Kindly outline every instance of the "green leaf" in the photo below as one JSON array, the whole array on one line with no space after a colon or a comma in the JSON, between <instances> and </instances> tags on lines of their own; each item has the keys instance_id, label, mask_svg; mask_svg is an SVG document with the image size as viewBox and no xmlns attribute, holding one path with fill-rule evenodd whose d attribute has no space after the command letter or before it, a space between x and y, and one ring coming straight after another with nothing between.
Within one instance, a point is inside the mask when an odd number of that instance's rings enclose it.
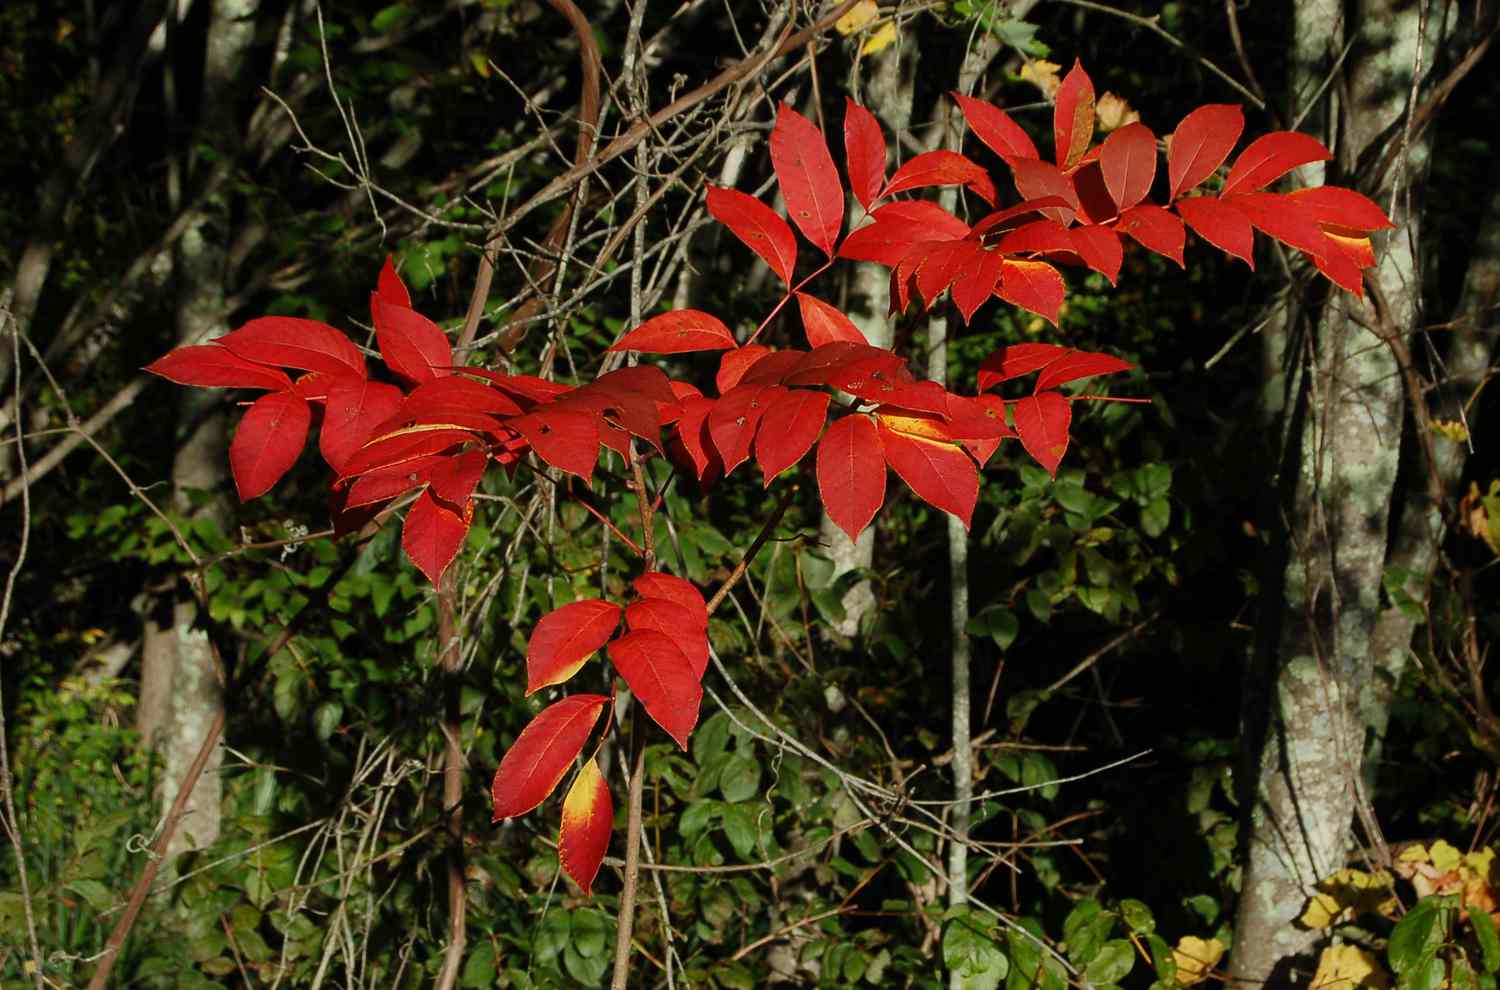
<instances>
[{"instance_id":1,"label":"green leaf","mask_svg":"<svg viewBox=\"0 0 1500 990\"><path fill-rule=\"evenodd\" d=\"M1019 630L1019 622L1012 609L999 605L990 605L971 617L966 627L968 634L976 636L990 636L1001 651L1007 650L1017 637Z\"/></svg>"},{"instance_id":2,"label":"green leaf","mask_svg":"<svg viewBox=\"0 0 1500 990\"><path fill-rule=\"evenodd\" d=\"M1151 500L1141 509L1141 523L1143 531L1150 537L1160 536L1170 524L1171 506L1167 498L1159 497Z\"/></svg>"},{"instance_id":3,"label":"green leaf","mask_svg":"<svg viewBox=\"0 0 1500 990\"><path fill-rule=\"evenodd\" d=\"M103 911L113 906L115 902L113 893L106 885L96 880L80 879L67 884L66 889L81 898L95 911Z\"/></svg>"},{"instance_id":4,"label":"green leaf","mask_svg":"<svg viewBox=\"0 0 1500 990\"><path fill-rule=\"evenodd\" d=\"M750 808L740 805L725 805L722 809L722 825L726 836L741 859L748 859L754 852L756 840L755 815Z\"/></svg>"},{"instance_id":5,"label":"green leaf","mask_svg":"<svg viewBox=\"0 0 1500 990\"><path fill-rule=\"evenodd\" d=\"M1440 917L1436 902L1429 898L1420 901L1404 916L1391 933L1387 949L1388 960L1397 974L1402 974L1418 965L1429 950L1441 942Z\"/></svg>"},{"instance_id":6,"label":"green leaf","mask_svg":"<svg viewBox=\"0 0 1500 990\"><path fill-rule=\"evenodd\" d=\"M489 987L494 985L496 974L496 960L494 946L486 942L476 947L468 956L461 974L461 985L465 987Z\"/></svg>"},{"instance_id":7,"label":"green leaf","mask_svg":"<svg viewBox=\"0 0 1500 990\"><path fill-rule=\"evenodd\" d=\"M741 754L737 754L724 766L719 779L719 787L726 801L733 803L744 801L756 796L760 791L761 769L759 763L754 758Z\"/></svg>"},{"instance_id":8,"label":"green leaf","mask_svg":"<svg viewBox=\"0 0 1500 990\"><path fill-rule=\"evenodd\" d=\"M1500 972L1500 935L1492 918L1488 912L1469 906L1467 911L1476 939L1482 951L1484 966L1483 972L1492 974Z\"/></svg>"},{"instance_id":9,"label":"green leaf","mask_svg":"<svg viewBox=\"0 0 1500 990\"><path fill-rule=\"evenodd\" d=\"M1134 934L1149 934L1155 931L1155 920L1149 908L1143 902L1133 899L1126 899L1121 901L1119 908L1120 913L1125 923Z\"/></svg>"},{"instance_id":10,"label":"green leaf","mask_svg":"<svg viewBox=\"0 0 1500 990\"><path fill-rule=\"evenodd\" d=\"M678 831L684 838L692 839L705 831L714 815L718 812L719 806L717 802L705 800L691 802L681 815L678 821Z\"/></svg>"},{"instance_id":11,"label":"green leaf","mask_svg":"<svg viewBox=\"0 0 1500 990\"><path fill-rule=\"evenodd\" d=\"M573 945L582 957L589 958L604 952L607 943L610 926L604 915L600 911L584 908L573 913L572 924Z\"/></svg>"},{"instance_id":12,"label":"green leaf","mask_svg":"<svg viewBox=\"0 0 1500 990\"><path fill-rule=\"evenodd\" d=\"M1084 977L1086 981L1097 984L1104 983L1115 983L1129 973L1135 961L1134 948L1128 940L1116 939L1105 943L1084 970Z\"/></svg>"}]
</instances>

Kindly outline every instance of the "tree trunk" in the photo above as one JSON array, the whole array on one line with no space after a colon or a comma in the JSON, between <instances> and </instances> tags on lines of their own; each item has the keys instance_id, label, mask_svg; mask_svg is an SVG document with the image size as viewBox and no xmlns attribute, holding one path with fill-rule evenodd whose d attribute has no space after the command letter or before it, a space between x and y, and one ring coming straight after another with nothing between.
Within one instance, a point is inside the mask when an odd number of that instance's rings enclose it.
<instances>
[{"instance_id":1,"label":"tree trunk","mask_svg":"<svg viewBox=\"0 0 1500 990\"><path fill-rule=\"evenodd\" d=\"M1390 510L1397 472L1404 413L1403 385L1394 347L1380 333L1408 336L1418 324L1420 204L1403 199L1395 217L1399 229L1376 244L1380 264L1368 275L1373 291L1389 308L1383 331L1374 305L1341 294L1299 299L1281 359L1290 385L1284 415L1280 517L1267 523L1286 543L1265 588L1245 720L1247 790L1246 861L1234 938L1230 981L1247 984L1305 985L1319 933L1294 926L1315 883L1344 865L1350 842L1350 824L1362 800L1363 733L1371 695ZM1401 124L1417 58L1417 11L1385 0L1354 4L1347 29L1358 36L1339 79L1328 89L1343 101L1331 115L1340 162L1356 184L1361 177L1353 166L1403 139ZM1295 12L1299 59L1307 38L1336 47L1344 31L1344 6L1324 0L1300 0ZM1426 146L1420 138L1408 144L1403 172L1425 166ZM1425 73L1432 54L1424 51L1420 63ZM1389 190L1364 189L1378 199Z\"/></svg>"}]
</instances>

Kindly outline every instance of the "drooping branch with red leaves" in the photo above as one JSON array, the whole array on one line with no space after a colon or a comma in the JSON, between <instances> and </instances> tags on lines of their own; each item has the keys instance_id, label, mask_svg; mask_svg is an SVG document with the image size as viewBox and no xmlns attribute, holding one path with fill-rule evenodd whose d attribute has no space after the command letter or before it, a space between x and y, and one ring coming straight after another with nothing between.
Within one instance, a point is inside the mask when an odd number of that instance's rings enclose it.
<instances>
[{"instance_id":1,"label":"drooping branch with red leaves","mask_svg":"<svg viewBox=\"0 0 1500 990\"><path fill-rule=\"evenodd\" d=\"M1127 239L1183 265L1187 231L1252 266L1255 230L1301 252L1338 287L1360 295L1363 270L1375 264L1369 233L1392 225L1377 205L1352 190L1328 187L1274 193L1269 186L1295 167L1331 157L1316 139L1287 131L1252 140L1214 183L1243 134L1239 107L1208 105L1189 113L1166 141L1164 178L1158 139L1143 123L1128 124L1095 145L1093 83L1076 64L1057 91L1051 162L1005 111L979 99L955 96L970 130L1004 165L1019 202L1001 208L1002 188L987 169L961 153L940 151L917 155L887 177L885 136L873 114L850 101L843 122L844 175L818 126L783 104L768 145L787 216L744 192L708 186L706 208L775 273L786 293L752 336L741 343L721 318L692 308L663 312L625 333L610 349L656 355L722 351L712 396L649 365L621 368L579 385L456 365L446 332L417 310L389 258L371 295L371 316L387 376L373 380L363 355L343 332L315 320L258 318L212 343L176 349L146 369L180 384L262 390L237 427L229 453L235 485L245 501L268 492L298 459L316 420L320 454L331 469L330 508L337 532L353 531L399 499L411 498L403 525L402 548L435 587L457 556L475 516L474 493L485 471L552 468L591 484L601 454L665 456L706 486L754 460L766 487L813 454L813 470L828 516L853 539L872 523L885 501L890 471L920 499L970 525L983 469L1008 437L1054 477L1069 444L1073 397L1062 386L1133 367L1117 357L1044 342L1006 346L982 361L973 395L916 378L901 355L870 345L849 317L808 288L838 260L874 261L891 268L893 310L935 306L946 292L966 323L993 297L1057 322L1067 285L1058 265L1087 267L1117 282ZM650 718L684 749L698 720L709 650L707 606L700 590L681 578L649 568L634 580L635 599L627 604L596 599L567 604L538 620L528 643L526 694L564 684L601 649ZM535 717L503 757L491 787L495 819L525 814L546 801L594 737L610 695L573 694L556 701ZM559 847L563 868L583 890L590 890L609 842L614 810L609 788L590 754L564 797ZM992 210L972 224L911 193L937 186L960 186ZM757 339L775 316L795 303L807 347L773 347ZM991 389L1035 373L1031 394L1005 400ZM844 233L846 182L868 219ZM799 277L799 234L816 249L813 269Z\"/></svg>"}]
</instances>

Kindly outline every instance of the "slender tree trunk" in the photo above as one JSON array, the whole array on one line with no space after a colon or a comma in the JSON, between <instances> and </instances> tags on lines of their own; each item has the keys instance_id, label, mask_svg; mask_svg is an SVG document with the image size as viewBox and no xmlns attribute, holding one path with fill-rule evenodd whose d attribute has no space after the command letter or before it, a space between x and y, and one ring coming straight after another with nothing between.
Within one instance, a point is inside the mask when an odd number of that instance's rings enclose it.
<instances>
[{"instance_id":1,"label":"slender tree trunk","mask_svg":"<svg viewBox=\"0 0 1500 990\"><path fill-rule=\"evenodd\" d=\"M1230 979L1243 985L1301 985L1312 971L1310 952L1323 934L1294 926L1314 883L1343 866L1350 843L1350 824L1361 802L1364 716L1371 690L1391 499L1395 488L1404 410L1402 380L1392 347L1369 328L1380 324L1370 303L1332 294L1325 302L1306 298L1302 322L1289 326L1284 358L1292 385L1285 415L1281 517L1269 523L1287 541L1280 573L1268 576L1252 678L1262 680L1261 710L1246 717L1247 788L1253 787L1246 823L1246 862L1235 932ZM1400 125L1418 56L1416 10L1381 0L1351 6L1356 44L1331 91L1341 93L1335 145L1346 168L1400 136ZM1420 297L1419 206L1396 211L1399 230L1376 245L1380 260L1370 279L1389 307L1389 327L1404 336L1417 325ZM1345 7L1322 0L1299 0L1296 38L1337 40L1344 32ZM1418 140L1407 147L1407 166L1423 167L1426 147Z\"/></svg>"}]
</instances>

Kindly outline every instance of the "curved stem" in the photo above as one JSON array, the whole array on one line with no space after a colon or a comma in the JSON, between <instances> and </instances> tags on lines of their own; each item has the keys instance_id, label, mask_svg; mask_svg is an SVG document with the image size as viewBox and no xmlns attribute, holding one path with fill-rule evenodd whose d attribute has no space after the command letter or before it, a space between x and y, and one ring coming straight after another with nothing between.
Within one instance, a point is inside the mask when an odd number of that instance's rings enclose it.
<instances>
[{"instance_id":1,"label":"curved stem","mask_svg":"<svg viewBox=\"0 0 1500 990\"><path fill-rule=\"evenodd\" d=\"M631 762L626 831L626 849L623 885L618 909L614 967L611 984L612 990L625 990L628 981L634 917L640 870L640 848L644 771L644 746L642 742L638 712L632 719L632 728L630 736Z\"/></svg>"},{"instance_id":2,"label":"curved stem","mask_svg":"<svg viewBox=\"0 0 1500 990\"><path fill-rule=\"evenodd\" d=\"M437 601L440 673L445 683L445 714L443 726L445 741L443 804L447 814L448 851L447 856L448 915L449 938L439 979L436 984L437 990L451 990L457 983L466 946L466 923L465 858L463 842L463 790L465 762L462 746L461 686L462 674L462 655L459 646L454 569L450 568L441 578Z\"/></svg>"}]
</instances>

